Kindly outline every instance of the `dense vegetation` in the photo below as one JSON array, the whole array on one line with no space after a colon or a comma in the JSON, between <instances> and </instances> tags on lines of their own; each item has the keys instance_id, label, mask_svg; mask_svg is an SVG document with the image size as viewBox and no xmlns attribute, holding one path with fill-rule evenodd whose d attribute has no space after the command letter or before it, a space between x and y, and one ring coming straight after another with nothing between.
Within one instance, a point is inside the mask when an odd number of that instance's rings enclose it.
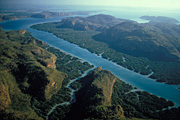
<instances>
[{"instance_id":1,"label":"dense vegetation","mask_svg":"<svg viewBox=\"0 0 180 120\"><path fill-rule=\"evenodd\" d=\"M156 61L148 59L144 57L136 57L129 55L123 53L118 50L114 49L112 45L111 47L109 44L102 41L98 41L93 39L95 35L99 35L100 32L89 30L74 30L74 28L71 28L64 26L61 25L65 23L63 22L68 20L64 19L62 23L60 22L48 23L36 25L32 26L32 28L50 32L63 39L78 45L81 47L88 49L89 51L98 55L102 55L102 57L110 60L124 67L144 75L148 75L152 72L155 73L150 76L150 77L160 82L164 82L168 84L180 84L180 79L179 81L180 75L180 66L179 62L172 62L168 60L162 61ZM162 27L163 28L162 24L158 25L154 23L149 23L153 26L157 25L159 27L156 27L157 30L161 28ZM177 26L175 25L167 24L166 27L164 26L166 29L170 29L172 26L176 26L175 28L177 28ZM179 29L175 29L176 32L172 33L171 32L171 36L176 33ZM178 41L178 39L171 43L171 44L175 45L176 41ZM176 44L176 47L179 51L179 44ZM105 40L109 38L108 36L103 39L100 40ZM111 43L110 40L109 43ZM124 45L123 43L122 46ZM116 47L119 48L121 47Z\"/></svg>"},{"instance_id":2,"label":"dense vegetation","mask_svg":"<svg viewBox=\"0 0 180 120\"><path fill-rule=\"evenodd\" d=\"M64 53L59 50L55 49L31 36L26 30L12 31L7 32L0 29L0 42L1 46L0 51L0 87L0 118L5 120L14 119L43 119L40 117L46 118L47 114L55 104L60 103L71 100L71 90L65 86L70 80L80 76L83 72L93 67L93 66L86 62L81 62L81 60L77 58L71 56ZM54 55L56 53L57 57Z\"/></svg>"},{"instance_id":3,"label":"dense vegetation","mask_svg":"<svg viewBox=\"0 0 180 120\"><path fill-rule=\"evenodd\" d=\"M52 61L51 56L54 60L55 56L43 49L35 45L34 44L35 39L30 36L25 30L19 31L13 31L7 32L0 30L1 37L0 40L1 47L0 58L0 64L1 88L0 99L2 108L1 109L1 119L41 119L34 111L31 107L31 98L33 97L40 100L49 99L49 92L53 92L52 95L56 93L61 87L62 82L65 77L65 74L61 73L54 69L42 65L39 61ZM58 75L58 73L60 78L54 79L53 78L52 82L56 82L59 86L55 87L50 87L49 80L55 76L53 75ZM43 43L37 40L37 44L41 44ZM36 50L37 54L33 54ZM24 44L26 40L27 44ZM39 50L42 53L38 53ZM46 57L43 59L41 58Z\"/></svg>"},{"instance_id":4,"label":"dense vegetation","mask_svg":"<svg viewBox=\"0 0 180 120\"><path fill-rule=\"evenodd\" d=\"M176 108L168 109L168 107L175 105L170 101L168 101L164 99L148 93L143 91L139 91L136 89L132 89L132 86L126 84L121 81L117 81L114 85L114 90L112 96L112 105L116 105L120 104L122 107L124 111L124 115L130 118L133 117L147 119L161 119L163 120L168 119L166 120L174 119L178 119L180 116L178 116L180 108Z\"/></svg>"},{"instance_id":5,"label":"dense vegetation","mask_svg":"<svg viewBox=\"0 0 180 120\"><path fill-rule=\"evenodd\" d=\"M101 15L97 15L86 17L78 17L66 18L62 20L60 24L58 24L57 28L70 28L74 30L90 30L99 31L103 31L112 26L125 21L130 21L128 20L122 19L118 19L112 16L108 15L100 14Z\"/></svg>"},{"instance_id":6,"label":"dense vegetation","mask_svg":"<svg viewBox=\"0 0 180 120\"><path fill-rule=\"evenodd\" d=\"M175 120L180 118L180 108L168 108L174 105L172 102L145 92L139 90L123 82L116 77L108 70L103 70L99 67L88 73L88 75L77 81L71 84L71 87L76 90L76 102L69 104L65 104L71 100L71 90L66 86L71 80L80 77L84 72L93 67L92 65L77 58L62 52L33 37L25 30L11 31L7 32L0 29L0 110L0 118L6 120L39 119L37 120L47 119L47 116L50 111L55 105L60 104L48 117L48 119L77 119L81 120L85 119L87 120L98 119L134 119L138 118L145 119L157 119L168 120L170 119ZM47 30L64 39L79 45L95 53L113 61L127 68L143 74L149 74L151 71L156 72L150 77L157 78L161 82L165 81L170 84L179 84L179 63L171 62L163 62L153 61L143 58L134 57L121 53L116 50L109 48L109 44L92 39L93 36L98 34L100 32L94 31L78 31L71 29L61 28L58 26L62 23L51 23L43 25L42 29Z\"/></svg>"},{"instance_id":7,"label":"dense vegetation","mask_svg":"<svg viewBox=\"0 0 180 120\"><path fill-rule=\"evenodd\" d=\"M124 113L122 108L120 107L122 106L111 106L111 96L113 91L112 90L116 77L109 72L110 71L104 71L99 67L92 71L86 76L79 81L77 81L78 83L82 85L79 89L76 94L76 99L77 101L70 106L69 107L69 112L66 113L65 116L66 119L80 119L78 120L85 119L117 119L124 118ZM62 117L62 111L59 110L62 108L58 108L52 115L51 119L63 118ZM60 114L54 114L58 112L60 112Z\"/></svg>"},{"instance_id":8,"label":"dense vegetation","mask_svg":"<svg viewBox=\"0 0 180 120\"><path fill-rule=\"evenodd\" d=\"M99 34L93 37L96 40L107 43L109 47L117 51L125 53L134 56L140 57L144 57L154 61L173 61L179 62L180 54L179 46L180 40L180 35L179 30L180 32L180 26L176 25L177 24L163 23L159 23L153 22L147 23L125 22L114 26Z\"/></svg>"},{"instance_id":9,"label":"dense vegetation","mask_svg":"<svg viewBox=\"0 0 180 120\"><path fill-rule=\"evenodd\" d=\"M71 90L66 87L69 81L78 77L87 70L94 67L87 62L83 62L79 59L66 54L55 48L51 47L45 43L40 41L33 37L27 32L24 30L6 32L2 30L0 30L1 55L0 60L1 67L0 72L0 101L1 99L0 108L0 118L6 120L13 119L11 120L21 119L19 120L28 119L46 119L49 112L54 105L71 101ZM110 71L104 70L98 67L86 76L72 84L71 87L77 90L76 93L76 102L71 104L65 104L57 107L48 117L48 119L133 119L137 118L154 119L177 119L180 111L179 108L165 109L175 104L162 98L157 97L146 92L139 92L141 91L134 92L135 88L121 81L113 75Z\"/></svg>"},{"instance_id":10,"label":"dense vegetation","mask_svg":"<svg viewBox=\"0 0 180 120\"><path fill-rule=\"evenodd\" d=\"M171 102L143 91L139 91L138 89L133 87L130 85L125 83L117 78L107 70L103 70L99 67L92 71L86 76L75 83L72 86L78 90L76 93L76 102L71 105L60 106L50 115L49 119L75 119L82 120L86 119L89 120L96 119L94 120L105 119L136 119L134 118L148 119L177 120L179 119L180 107L171 109L167 108L175 104Z\"/></svg>"}]
</instances>

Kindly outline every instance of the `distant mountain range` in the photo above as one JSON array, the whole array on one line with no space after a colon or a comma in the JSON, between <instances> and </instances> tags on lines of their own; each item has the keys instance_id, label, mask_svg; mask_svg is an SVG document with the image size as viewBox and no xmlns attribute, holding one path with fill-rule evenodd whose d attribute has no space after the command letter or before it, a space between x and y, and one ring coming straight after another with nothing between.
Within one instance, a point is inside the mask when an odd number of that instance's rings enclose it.
<instances>
[{"instance_id":1,"label":"distant mountain range","mask_svg":"<svg viewBox=\"0 0 180 120\"><path fill-rule=\"evenodd\" d=\"M61 21L61 25L60 25L57 27L64 28L62 27L66 28L70 28L76 30L92 30L101 31L105 30L110 27L117 24L127 21L131 21L130 20L120 19L118 19L110 15L106 15L100 14L101 15L97 15L86 17L76 17L66 18Z\"/></svg>"},{"instance_id":2,"label":"distant mountain range","mask_svg":"<svg viewBox=\"0 0 180 120\"><path fill-rule=\"evenodd\" d=\"M171 23L179 23L179 21L175 19L170 17L158 16L143 16L139 18L151 21L158 22Z\"/></svg>"},{"instance_id":3,"label":"distant mountain range","mask_svg":"<svg viewBox=\"0 0 180 120\"><path fill-rule=\"evenodd\" d=\"M92 12L87 11L83 11L71 12L57 12L43 11L43 12L32 14L31 17L38 18L47 18L54 17L65 16L80 15L90 15L88 14Z\"/></svg>"},{"instance_id":4,"label":"distant mountain range","mask_svg":"<svg viewBox=\"0 0 180 120\"><path fill-rule=\"evenodd\" d=\"M93 12L97 12L95 11L84 11L68 12L56 12L44 11L37 13L27 11L29 12L26 12L10 11L9 12L7 11L0 13L0 22L1 22L9 20L16 20L22 18L27 18L31 17L36 18L48 18L55 17L66 16L81 15L88 15Z\"/></svg>"}]
</instances>

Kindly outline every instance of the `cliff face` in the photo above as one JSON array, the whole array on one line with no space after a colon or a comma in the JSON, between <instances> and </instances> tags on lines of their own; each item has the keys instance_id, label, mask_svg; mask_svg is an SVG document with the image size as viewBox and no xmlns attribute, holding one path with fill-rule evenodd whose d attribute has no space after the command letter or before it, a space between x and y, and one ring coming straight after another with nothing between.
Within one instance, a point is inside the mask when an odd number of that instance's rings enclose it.
<instances>
[{"instance_id":1,"label":"cliff face","mask_svg":"<svg viewBox=\"0 0 180 120\"><path fill-rule=\"evenodd\" d=\"M114 84L116 80L116 77L109 72L111 71L103 70L102 71L101 67L98 67L95 71L94 76L96 76L92 83L92 85L96 86L99 89L101 89L103 97L102 102L103 105L111 105L111 98Z\"/></svg>"},{"instance_id":2,"label":"cliff face","mask_svg":"<svg viewBox=\"0 0 180 120\"><path fill-rule=\"evenodd\" d=\"M56 94L61 88L63 80L68 76L61 72L57 71L55 63L57 58L54 54L48 52L48 51L42 48L47 45L36 39L24 30L16 31L12 31L6 32L0 29L0 87L0 114L12 114L12 117L16 118L21 119L28 119L41 119L36 114L31 108L31 98L35 98L40 101L51 99L52 95ZM12 119L14 118L7 118Z\"/></svg>"},{"instance_id":3,"label":"cliff face","mask_svg":"<svg viewBox=\"0 0 180 120\"><path fill-rule=\"evenodd\" d=\"M124 112L121 106L119 105L115 106L111 105L111 98L114 84L117 78L109 71L107 70L102 70L100 66L92 71L85 77L80 80L81 85L82 83L82 88L76 93L77 99L76 103L73 104L74 108L79 109L75 111L80 111L77 119L93 119L91 118L98 119L119 119L124 117ZM72 113L75 114L77 113ZM81 117L83 118L78 118Z\"/></svg>"},{"instance_id":4,"label":"cliff face","mask_svg":"<svg viewBox=\"0 0 180 120\"><path fill-rule=\"evenodd\" d=\"M57 57L55 55L48 52L41 48L35 48L31 50L31 52L37 59L41 64L47 67L52 68L56 68L55 61L56 63Z\"/></svg>"},{"instance_id":5,"label":"cliff face","mask_svg":"<svg viewBox=\"0 0 180 120\"><path fill-rule=\"evenodd\" d=\"M0 91L0 102L1 100L0 105L0 111L4 109L10 105L11 103L10 95L9 94L9 90L8 92L9 88L10 87L6 84L8 83L2 83L5 81L0 81L0 87L1 85L0 89L1 93ZM3 73L0 73L1 77L3 77L1 76L5 73L1 72Z\"/></svg>"}]
</instances>

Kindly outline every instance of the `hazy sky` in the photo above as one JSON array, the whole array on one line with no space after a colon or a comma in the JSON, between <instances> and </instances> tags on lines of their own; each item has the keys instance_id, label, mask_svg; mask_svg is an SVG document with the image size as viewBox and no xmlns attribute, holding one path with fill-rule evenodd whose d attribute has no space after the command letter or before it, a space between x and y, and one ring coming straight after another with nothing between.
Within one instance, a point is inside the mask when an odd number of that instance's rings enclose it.
<instances>
[{"instance_id":1,"label":"hazy sky","mask_svg":"<svg viewBox=\"0 0 180 120\"><path fill-rule=\"evenodd\" d=\"M13 4L17 3L22 4L28 3L26 4L53 4L70 5L93 5L114 6L125 6L142 7L146 7L163 8L180 8L180 0L0 0L1 3L9 3Z\"/></svg>"}]
</instances>

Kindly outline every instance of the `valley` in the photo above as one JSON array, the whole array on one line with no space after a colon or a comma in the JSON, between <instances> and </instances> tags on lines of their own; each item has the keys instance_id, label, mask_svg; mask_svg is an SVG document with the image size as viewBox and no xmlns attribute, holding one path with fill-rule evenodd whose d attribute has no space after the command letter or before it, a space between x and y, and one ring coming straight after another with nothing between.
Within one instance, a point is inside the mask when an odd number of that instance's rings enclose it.
<instances>
[{"instance_id":1,"label":"valley","mask_svg":"<svg viewBox=\"0 0 180 120\"><path fill-rule=\"evenodd\" d=\"M49 23L36 25L32 26L32 28L40 30L48 31L61 38L75 44L79 45L79 46L88 50L93 53L100 55L100 53L102 57L112 61L124 67L134 71L141 74L146 75L150 74L151 72L155 73L149 77L155 79L160 82L164 82L167 84L175 84L175 85L180 83L179 79L180 75L179 70L180 72L179 55L180 57L179 50L180 36L178 31L180 30L180 26L173 24L167 24L161 23L163 24L149 23L141 24L134 22L129 22L129 21L121 23L123 21L118 21L120 19L116 19L118 22L115 24L119 24L112 27L103 28L101 33L98 28L102 28L103 23L96 23L96 21L92 21L96 24L96 28L91 28L92 23L87 22L83 22L82 26L79 25L78 20L73 20L77 18L67 18L62 20L62 22ZM96 20L98 17L103 19L102 15L90 17ZM164 32L169 30L173 28L172 33ZM115 21L113 17L107 16L111 18L110 20ZM126 58L126 62L124 62L123 58ZM103 18L107 17L105 14ZM79 19L85 19L80 17ZM71 24L72 26L68 25ZM81 29L86 28L88 29Z\"/></svg>"}]
</instances>

